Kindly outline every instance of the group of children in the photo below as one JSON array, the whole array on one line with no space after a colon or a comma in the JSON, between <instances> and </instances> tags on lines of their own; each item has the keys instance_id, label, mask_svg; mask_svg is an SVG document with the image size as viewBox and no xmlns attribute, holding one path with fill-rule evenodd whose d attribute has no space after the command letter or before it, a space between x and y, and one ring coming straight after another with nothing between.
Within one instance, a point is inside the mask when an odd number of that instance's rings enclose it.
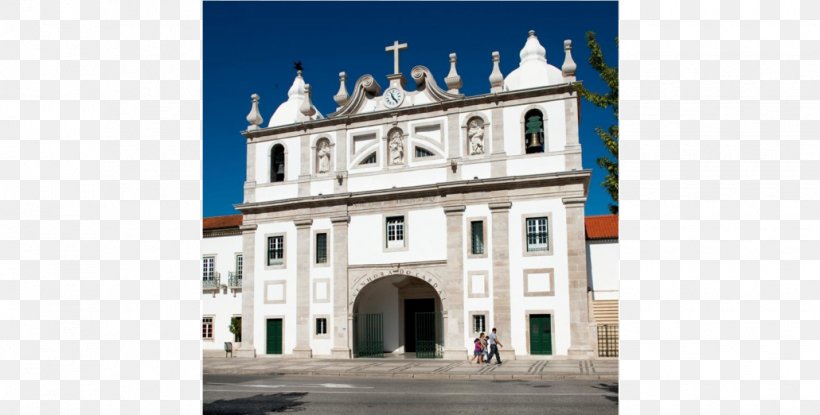
<instances>
[{"instance_id":1,"label":"group of children","mask_svg":"<svg viewBox=\"0 0 820 415\"><path fill-rule=\"evenodd\" d=\"M488 338L484 332L480 332L480 337L474 340L474 352L473 356L470 360L471 364L474 360L478 364L484 363L489 364L489 351Z\"/></svg>"}]
</instances>

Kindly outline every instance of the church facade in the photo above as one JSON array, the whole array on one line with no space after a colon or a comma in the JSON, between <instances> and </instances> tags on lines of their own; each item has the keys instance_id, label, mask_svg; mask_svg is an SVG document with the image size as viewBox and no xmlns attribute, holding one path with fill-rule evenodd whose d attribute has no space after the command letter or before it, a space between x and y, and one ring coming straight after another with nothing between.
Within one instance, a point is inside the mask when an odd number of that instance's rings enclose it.
<instances>
[{"instance_id":1,"label":"church facade","mask_svg":"<svg viewBox=\"0 0 820 415\"><path fill-rule=\"evenodd\" d=\"M348 94L345 74L341 72L336 112L324 116L312 104L313 92L299 70L284 103L279 105L264 128L258 96L254 93L246 131L247 167L243 202L235 207L241 212L241 283L236 292L241 301L241 340L235 353L248 356L269 355L350 358L414 353L419 357L465 358L479 333L497 329L504 359L545 356L592 357L595 338L590 319L584 210L591 172L582 168L578 129L579 105L570 41L564 41L565 57L561 69L547 63L545 50L531 30L520 53L520 66L505 76L498 70L499 54L493 51L488 93L475 96L461 95L456 54L450 54L451 68L442 89L426 66L415 66L409 75L416 88L407 90L408 79L399 72L399 51L407 45L396 43L386 49L394 55L395 68L383 88L373 75L360 76Z\"/></svg>"}]
</instances>

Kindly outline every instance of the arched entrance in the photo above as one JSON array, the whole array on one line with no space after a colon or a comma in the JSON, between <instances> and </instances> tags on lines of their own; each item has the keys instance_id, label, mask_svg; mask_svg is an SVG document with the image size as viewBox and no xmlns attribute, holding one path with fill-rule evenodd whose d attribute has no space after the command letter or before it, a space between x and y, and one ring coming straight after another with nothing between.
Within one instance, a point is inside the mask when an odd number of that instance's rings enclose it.
<instances>
[{"instance_id":1,"label":"arched entrance","mask_svg":"<svg viewBox=\"0 0 820 415\"><path fill-rule=\"evenodd\" d=\"M443 302L435 287L423 279L405 274L391 274L371 281L359 290L352 307L353 315L352 349L354 357L440 358L443 354L444 340Z\"/></svg>"}]
</instances>

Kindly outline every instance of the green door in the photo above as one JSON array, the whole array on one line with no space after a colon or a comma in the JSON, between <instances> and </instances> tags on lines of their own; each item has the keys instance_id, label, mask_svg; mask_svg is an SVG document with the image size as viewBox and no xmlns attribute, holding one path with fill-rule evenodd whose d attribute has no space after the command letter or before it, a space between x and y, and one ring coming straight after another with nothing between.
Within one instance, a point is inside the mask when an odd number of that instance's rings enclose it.
<instances>
[{"instance_id":1,"label":"green door","mask_svg":"<svg viewBox=\"0 0 820 415\"><path fill-rule=\"evenodd\" d=\"M267 354L282 354L282 319L267 319Z\"/></svg>"},{"instance_id":2,"label":"green door","mask_svg":"<svg viewBox=\"0 0 820 415\"><path fill-rule=\"evenodd\" d=\"M551 323L551 315L530 315L530 352L534 355L552 355Z\"/></svg>"}]
</instances>

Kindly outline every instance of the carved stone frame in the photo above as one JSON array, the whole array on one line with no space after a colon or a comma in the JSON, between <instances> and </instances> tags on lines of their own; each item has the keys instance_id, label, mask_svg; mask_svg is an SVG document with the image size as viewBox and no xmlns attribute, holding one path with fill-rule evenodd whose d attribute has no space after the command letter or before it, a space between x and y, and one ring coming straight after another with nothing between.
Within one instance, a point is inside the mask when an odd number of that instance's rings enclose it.
<instances>
[{"instance_id":1,"label":"carved stone frame","mask_svg":"<svg viewBox=\"0 0 820 415\"><path fill-rule=\"evenodd\" d=\"M491 147L492 141L491 137L492 129L488 128L491 124L488 118L481 112L471 112L466 115L460 129L462 138L460 141L463 144L462 149L462 157L468 159L478 159L490 157L492 149ZM477 155L471 155L470 151L469 134L468 136L469 122L474 118L478 118L482 120L484 129L484 135L483 139L484 143L484 150L483 154Z\"/></svg>"},{"instance_id":2,"label":"carved stone frame","mask_svg":"<svg viewBox=\"0 0 820 415\"><path fill-rule=\"evenodd\" d=\"M554 310L548 309L546 310L526 310L524 314L524 326L526 334L525 344L528 356L557 356L556 343L556 338L555 334L556 330L556 319ZM550 315L551 345L551 355L533 355L531 349L530 317L532 315Z\"/></svg>"},{"instance_id":3,"label":"carved stone frame","mask_svg":"<svg viewBox=\"0 0 820 415\"><path fill-rule=\"evenodd\" d=\"M331 139L330 135L326 134L321 134L314 139L310 149L311 159L311 169L313 176L320 177L332 176L335 170L335 164L334 162L336 149L335 146L335 141ZM319 170L318 149L321 141L327 141L331 150L328 172L323 173L319 173L318 168Z\"/></svg>"},{"instance_id":4,"label":"carved stone frame","mask_svg":"<svg viewBox=\"0 0 820 415\"><path fill-rule=\"evenodd\" d=\"M467 279L466 290L468 298L487 298L491 296L489 289L489 273L485 270L480 271L469 271L467 274ZM484 288L483 294L474 294L472 291L472 276L479 275L483 276Z\"/></svg>"},{"instance_id":5,"label":"carved stone frame","mask_svg":"<svg viewBox=\"0 0 820 415\"><path fill-rule=\"evenodd\" d=\"M524 269L522 274L523 278L524 297L534 297L555 296L555 273L553 268L540 268L538 269ZM530 274L545 274L543 273L549 274L549 283L550 289L547 291L531 291L529 285L529 280L528 278Z\"/></svg>"},{"instance_id":6,"label":"carved stone frame","mask_svg":"<svg viewBox=\"0 0 820 415\"><path fill-rule=\"evenodd\" d=\"M331 246L331 233L330 229L314 229L312 232L312 245L310 251L310 255L311 257L310 262L313 268L320 268L329 267L332 261ZM326 245L327 261L324 263L317 263L316 260L317 248L316 244L317 240L317 235L324 232L327 236L326 241Z\"/></svg>"},{"instance_id":7,"label":"carved stone frame","mask_svg":"<svg viewBox=\"0 0 820 415\"><path fill-rule=\"evenodd\" d=\"M270 280L264 281L263 288L263 296L264 304L287 304L287 280ZM282 285L283 299L281 300L272 299L268 298L268 288L274 285Z\"/></svg>"},{"instance_id":8,"label":"carved stone frame","mask_svg":"<svg viewBox=\"0 0 820 415\"><path fill-rule=\"evenodd\" d=\"M330 303L332 295L331 278L317 278L312 281L312 303ZM317 285L322 282L327 284L326 298L324 300L318 299L317 294Z\"/></svg>"},{"instance_id":9,"label":"carved stone frame","mask_svg":"<svg viewBox=\"0 0 820 415\"><path fill-rule=\"evenodd\" d=\"M469 328L467 332L477 337L481 333L474 330L474 324L473 320L474 316L484 316L484 331L486 335L489 325L489 310L475 310L469 312L468 319Z\"/></svg>"},{"instance_id":10,"label":"carved stone frame","mask_svg":"<svg viewBox=\"0 0 820 415\"><path fill-rule=\"evenodd\" d=\"M482 258L488 258L488 245L487 235L488 221L486 216L482 216L480 217L472 217L466 218L467 239L466 248L467 259ZM483 222L482 230L483 234L484 251L483 254L474 254L472 251L472 222L479 222L477 221Z\"/></svg>"},{"instance_id":11,"label":"carved stone frame","mask_svg":"<svg viewBox=\"0 0 820 415\"><path fill-rule=\"evenodd\" d=\"M320 315L313 315L311 321L312 319L313 326L311 331L312 335L312 338L317 339L330 339L331 326L332 326L331 320L331 316L326 314L322 314ZM326 320L325 333L321 334L316 333L316 326L317 320L322 318Z\"/></svg>"},{"instance_id":12,"label":"carved stone frame","mask_svg":"<svg viewBox=\"0 0 820 415\"><path fill-rule=\"evenodd\" d=\"M381 217L382 241L382 252L386 252L407 251L409 248L409 211L392 211L390 212L384 212ZM387 225L386 221L388 217L398 217L400 216L404 218L404 227L403 234L404 232L403 247L388 247L387 232Z\"/></svg>"},{"instance_id":13,"label":"carved stone frame","mask_svg":"<svg viewBox=\"0 0 820 415\"><path fill-rule=\"evenodd\" d=\"M287 243L287 232L277 232L275 233L268 233L264 235L264 247L263 251L264 255L263 257L264 269L266 270L283 269L287 268L287 252L288 248ZM275 237L277 236L282 236L283 252L282 260L282 264L269 265L268 261L269 239L271 237Z\"/></svg>"},{"instance_id":14,"label":"carved stone frame","mask_svg":"<svg viewBox=\"0 0 820 415\"><path fill-rule=\"evenodd\" d=\"M554 249L554 242L555 240L553 230L553 215L549 211L544 213L530 213L522 214L521 218L522 224L522 233L521 237L522 245L522 256L549 256L553 255ZM540 217L547 217L548 247L547 251L527 251L527 219L533 218L537 218Z\"/></svg>"}]
</instances>

